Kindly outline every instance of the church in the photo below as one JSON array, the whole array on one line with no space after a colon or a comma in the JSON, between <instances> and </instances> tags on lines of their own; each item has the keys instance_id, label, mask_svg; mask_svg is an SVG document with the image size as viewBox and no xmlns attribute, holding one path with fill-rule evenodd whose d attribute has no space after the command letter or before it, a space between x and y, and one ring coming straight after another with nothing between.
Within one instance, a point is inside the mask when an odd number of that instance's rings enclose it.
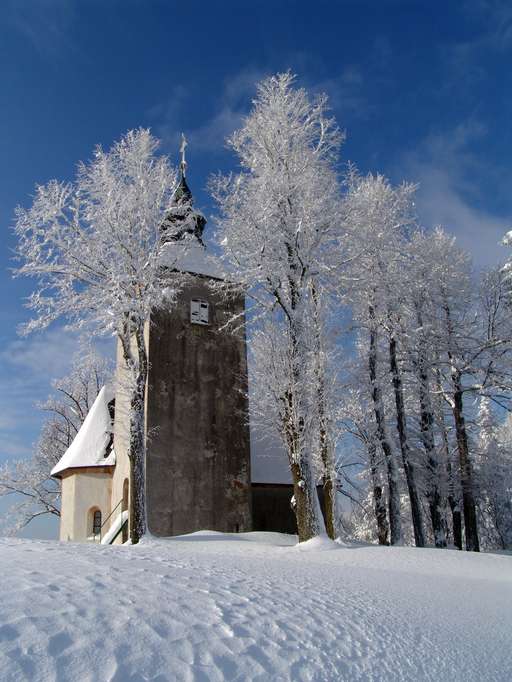
<instances>
[{"instance_id":1,"label":"church","mask_svg":"<svg viewBox=\"0 0 512 682\"><path fill-rule=\"evenodd\" d=\"M145 410L146 464L146 509L148 533L158 537L173 536L205 529L224 532L243 532L253 530L296 532L295 518L290 506L292 488L285 455L276 444L260 439L249 424L249 381L246 334L243 324L235 331L226 329L225 323L235 314L242 320L245 313L245 296L224 299L211 285L224 277L219 263L208 253L203 241L206 219L193 206L193 198L186 179L186 166L183 143L179 181L168 217L161 228L160 245L162 268L189 274L172 309L154 310L145 330L149 364ZM130 464L128 456L129 405L122 352L118 349L115 388L103 387L73 442L51 473L62 482L60 541L122 543L128 540L130 505Z\"/></svg>"}]
</instances>

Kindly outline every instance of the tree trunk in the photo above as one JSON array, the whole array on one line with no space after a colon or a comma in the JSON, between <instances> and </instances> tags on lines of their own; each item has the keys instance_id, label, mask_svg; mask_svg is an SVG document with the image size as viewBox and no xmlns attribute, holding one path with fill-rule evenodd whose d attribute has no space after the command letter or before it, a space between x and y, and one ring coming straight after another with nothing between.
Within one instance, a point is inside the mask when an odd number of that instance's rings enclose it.
<instances>
[{"instance_id":1,"label":"tree trunk","mask_svg":"<svg viewBox=\"0 0 512 682\"><path fill-rule=\"evenodd\" d=\"M311 282L311 288L312 298L314 305L315 333L315 347L317 410L318 408L319 443L320 457L322 464L322 478L326 533L333 541L337 536L337 521L336 498L337 493L335 467L329 441L328 426L328 421L326 409L325 371L324 362L325 355L322 342L321 325L319 302L315 282Z\"/></svg>"},{"instance_id":2,"label":"tree trunk","mask_svg":"<svg viewBox=\"0 0 512 682\"><path fill-rule=\"evenodd\" d=\"M450 494L448 497L448 501L450 508L452 516L452 520L453 538L454 544L457 549L462 550L463 546L462 541L462 517L458 501L456 500L454 496Z\"/></svg>"},{"instance_id":3,"label":"tree trunk","mask_svg":"<svg viewBox=\"0 0 512 682\"><path fill-rule=\"evenodd\" d=\"M284 411L282 423L287 445L288 455L294 490L293 507L296 517L299 542L305 541L325 531L310 459L310 454L304 450L304 432L305 426L303 417L300 413L299 403L297 393L304 385L304 359L301 347L303 340L303 321L300 316L302 286L300 261L296 257L295 248L292 244L286 243L290 272L288 279L290 294L290 306L283 305L281 296L275 293L288 322L290 334L290 374L291 382L283 397Z\"/></svg>"},{"instance_id":4,"label":"tree trunk","mask_svg":"<svg viewBox=\"0 0 512 682\"><path fill-rule=\"evenodd\" d=\"M129 453L130 461L131 494L130 537L133 544L137 544L146 531L145 502L145 459L144 426L144 389L140 387L139 382L140 377L136 378L137 387L132 394L130 424L130 449Z\"/></svg>"},{"instance_id":5,"label":"tree trunk","mask_svg":"<svg viewBox=\"0 0 512 682\"><path fill-rule=\"evenodd\" d=\"M368 443L368 450L370 466L370 474L372 487L374 506L374 512L377 525L378 535L378 541L379 545L389 545L389 526L387 516L386 507L383 494L383 489L379 482L378 477L376 457L376 444L373 440Z\"/></svg>"},{"instance_id":6,"label":"tree trunk","mask_svg":"<svg viewBox=\"0 0 512 682\"><path fill-rule=\"evenodd\" d=\"M446 523L443 511L445 506L441 492L439 466L435 449L433 430L433 415L428 406L424 401L425 395L420 387L420 428L421 436L426 455L427 467L428 472L427 495L435 547L444 548L447 546L446 532Z\"/></svg>"},{"instance_id":7,"label":"tree trunk","mask_svg":"<svg viewBox=\"0 0 512 682\"><path fill-rule=\"evenodd\" d=\"M317 519L319 506L316 489L312 482L311 477L299 463L291 463L291 469L294 491L294 500L292 506L296 516L297 528L299 542L304 542L320 534L323 530L318 526Z\"/></svg>"},{"instance_id":8,"label":"tree trunk","mask_svg":"<svg viewBox=\"0 0 512 682\"><path fill-rule=\"evenodd\" d=\"M396 340L392 334L389 341L389 356L395 400L397 420L397 426L402 457L406 478L410 500L415 541L416 547L425 547L425 542L421 506L417 482L417 478L416 467L412 461L408 441L405 408L404 404L402 383L398 365L396 350Z\"/></svg>"},{"instance_id":9,"label":"tree trunk","mask_svg":"<svg viewBox=\"0 0 512 682\"><path fill-rule=\"evenodd\" d=\"M452 518L453 544L460 550L462 550L462 521L459 502L455 494L455 484L451 461L450 458L450 452L448 438L446 430L444 423L441 428L446 459L446 469L448 481L448 502Z\"/></svg>"},{"instance_id":10,"label":"tree trunk","mask_svg":"<svg viewBox=\"0 0 512 682\"><path fill-rule=\"evenodd\" d=\"M333 459L328 437L325 411L324 382L322 376L319 380L318 400L319 402L319 430L320 450L323 472L322 480L323 484L325 523L327 535L333 540L337 537L336 526L336 485L334 465Z\"/></svg>"},{"instance_id":11,"label":"tree trunk","mask_svg":"<svg viewBox=\"0 0 512 682\"><path fill-rule=\"evenodd\" d=\"M462 527L459 503L455 495L455 484L451 462L449 442L441 402L442 388L440 375L438 369L435 369L435 376L437 396L438 427L441 433L445 458L447 479L448 483L448 493L447 497L452 519L453 544L460 550L462 550Z\"/></svg>"},{"instance_id":12,"label":"tree trunk","mask_svg":"<svg viewBox=\"0 0 512 682\"><path fill-rule=\"evenodd\" d=\"M466 547L467 551L479 551L479 543L477 523L476 506L473 491L473 483L472 466L469 451L468 441L463 408L463 402L462 379L460 371L456 368L453 350L453 328L450 307L446 302L444 308L448 338L448 349L447 353L451 368L451 379L453 395L452 410L455 424L462 494Z\"/></svg>"},{"instance_id":13,"label":"tree trunk","mask_svg":"<svg viewBox=\"0 0 512 682\"><path fill-rule=\"evenodd\" d=\"M423 340L421 337L418 341L418 361L416 365L418 377L420 412L420 435L425 450L429 479L427 485L427 495L435 546L444 549L447 545L446 538L445 520L443 512L444 506L441 492L439 464L435 447L434 430L434 424L435 420L430 395L429 376ZM419 328L423 329L423 321L421 311L417 306L417 320Z\"/></svg>"},{"instance_id":14,"label":"tree trunk","mask_svg":"<svg viewBox=\"0 0 512 682\"><path fill-rule=\"evenodd\" d=\"M467 434L463 412L463 398L460 375L457 371L452 371L452 380L454 392L453 401L453 414L455 423L461 482L464 519L466 551L480 551L477 523L476 507L473 490L473 480L472 467L469 452Z\"/></svg>"},{"instance_id":15,"label":"tree trunk","mask_svg":"<svg viewBox=\"0 0 512 682\"><path fill-rule=\"evenodd\" d=\"M284 397L285 409L283 421L283 429L285 434L294 490L292 507L296 517L299 542L304 542L319 534L324 530L316 487L314 483L310 464L306 453L302 452L302 434L304 426L302 418L297 418L295 410L295 397L292 389L288 389Z\"/></svg>"},{"instance_id":16,"label":"tree trunk","mask_svg":"<svg viewBox=\"0 0 512 682\"><path fill-rule=\"evenodd\" d=\"M148 366L143 330L131 320L127 320L121 338L125 363L130 374L130 436L128 453L130 464L130 512L129 516L130 538L133 544L138 543L146 531L145 494L145 434L144 430L145 402L145 396ZM135 342L137 358L133 357L132 342Z\"/></svg>"},{"instance_id":17,"label":"tree trunk","mask_svg":"<svg viewBox=\"0 0 512 682\"><path fill-rule=\"evenodd\" d=\"M387 469L389 504L389 516L392 545L398 545L402 543L399 482L398 469L394 455L386 432L384 411L381 390L377 377L377 332L373 321L375 317L374 308L369 306L370 328L369 373L373 405L376 423L376 434L383 451Z\"/></svg>"}]
</instances>

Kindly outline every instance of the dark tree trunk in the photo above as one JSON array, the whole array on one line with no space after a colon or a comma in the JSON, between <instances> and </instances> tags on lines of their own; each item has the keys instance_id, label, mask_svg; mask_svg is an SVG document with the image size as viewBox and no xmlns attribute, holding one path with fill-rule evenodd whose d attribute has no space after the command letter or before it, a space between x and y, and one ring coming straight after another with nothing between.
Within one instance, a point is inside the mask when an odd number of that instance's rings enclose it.
<instances>
[{"instance_id":1,"label":"dark tree trunk","mask_svg":"<svg viewBox=\"0 0 512 682\"><path fill-rule=\"evenodd\" d=\"M391 545L401 544L402 540L401 526L399 480L397 464L386 432L384 411L381 390L377 377L377 333L373 321L375 316L373 308L369 306L370 328L369 374L376 427L376 435L383 451L387 469L389 500L389 515L391 538Z\"/></svg>"},{"instance_id":2,"label":"dark tree trunk","mask_svg":"<svg viewBox=\"0 0 512 682\"><path fill-rule=\"evenodd\" d=\"M324 528L316 487L313 476L309 454L303 451L304 418L299 415L296 387L301 386L303 377L302 357L300 351L302 321L295 316L300 308L305 271L304 267L297 255L294 242L285 242L289 271L288 279L290 302L285 302L279 289L274 290L275 299L288 321L290 336L290 364L291 384L282 396L283 411L281 420L287 446L289 462L294 489L293 509L296 517L299 542L305 541L319 534ZM290 198L285 201L290 207Z\"/></svg>"},{"instance_id":3,"label":"dark tree trunk","mask_svg":"<svg viewBox=\"0 0 512 682\"><path fill-rule=\"evenodd\" d=\"M444 307L448 337L448 357L451 367L451 379L453 395L452 410L455 425L462 493L466 547L467 551L479 551L479 544L476 509L474 496L472 466L469 451L468 441L463 408L463 400L462 379L460 371L456 368L453 350L453 327L450 306L446 303Z\"/></svg>"},{"instance_id":4,"label":"dark tree trunk","mask_svg":"<svg viewBox=\"0 0 512 682\"><path fill-rule=\"evenodd\" d=\"M453 495L449 495L448 500L452 516L452 520L453 538L454 544L457 549L461 550L463 549L462 538L462 517L458 501L457 502Z\"/></svg>"},{"instance_id":5,"label":"dark tree trunk","mask_svg":"<svg viewBox=\"0 0 512 682\"><path fill-rule=\"evenodd\" d=\"M336 525L335 521L336 513L335 501L336 487L333 482L332 476L326 475L323 478L323 492L324 498L325 520L326 533L332 540L336 539Z\"/></svg>"},{"instance_id":6,"label":"dark tree trunk","mask_svg":"<svg viewBox=\"0 0 512 682\"><path fill-rule=\"evenodd\" d=\"M304 542L314 537L320 533L320 530L315 522L317 514L318 504L316 488L312 483L311 478L305 470L297 463L291 463L291 469L294 492L294 503L292 506L296 516L297 528L299 542Z\"/></svg>"},{"instance_id":7,"label":"dark tree trunk","mask_svg":"<svg viewBox=\"0 0 512 682\"><path fill-rule=\"evenodd\" d=\"M425 547L425 537L424 533L420 499L417 482L417 475L416 468L412 460L407 435L407 429L402 382L397 360L396 345L396 339L391 335L389 342L389 352L390 366L394 391L397 420L397 426L402 457L406 478L410 500L414 534L416 547Z\"/></svg>"},{"instance_id":8,"label":"dark tree trunk","mask_svg":"<svg viewBox=\"0 0 512 682\"><path fill-rule=\"evenodd\" d=\"M328 434L328 421L326 411L325 370L323 358L324 357L321 334L321 324L318 297L314 281L311 288L315 314L315 355L317 388L316 387L319 428L319 446L323 472L322 477L325 520L326 533L332 539L336 539L336 480L335 469Z\"/></svg>"},{"instance_id":9,"label":"dark tree trunk","mask_svg":"<svg viewBox=\"0 0 512 682\"><path fill-rule=\"evenodd\" d=\"M144 419L144 389L139 386L132 396L130 424L130 473L131 483L130 488L131 494L130 537L133 544L137 544L146 531L145 504L145 474ZM139 383L139 376L136 381Z\"/></svg>"},{"instance_id":10,"label":"dark tree trunk","mask_svg":"<svg viewBox=\"0 0 512 682\"><path fill-rule=\"evenodd\" d=\"M448 485L448 493L447 498L452 520L453 544L460 550L462 550L462 528L460 508L458 500L455 494L455 484L451 461L449 442L443 412L441 405L441 397L442 391L441 380L438 369L435 373L436 388L438 397L437 399L438 423L442 438L445 460Z\"/></svg>"},{"instance_id":11,"label":"dark tree trunk","mask_svg":"<svg viewBox=\"0 0 512 682\"><path fill-rule=\"evenodd\" d=\"M301 451L302 432L304 427L302 419L296 419L295 404L295 397L292 389L288 389L283 398L284 406L283 423L294 490L294 499L292 507L296 517L299 542L304 542L319 534L321 530L318 523L319 507L318 497L309 462L306 457Z\"/></svg>"},{"instance_id":12,"label":"dark tree trunk","mask_svg":"<svg viewBox=\"0 0 512 682\"><path fill-rule=\"evenodd\" d=\"M332 540L336 540L336 484L333 459L327 432L327 420L325 412L325 384L322 370L319 367L317 399L318 405L320 452L320 457L322 462L323 474L322 479L324 495L325 523L325 529L327 534Z\"/></svg>"},{"instance_id":13,"label":"dark tree trunk","mask_svg":"<svg viewBox=\"0 0 512 682\"><path fill-rule=\"evenodd\" d=\"M125 363L130 374L131 387L130 406L130 425L129 454L130 468L130 511L129 515L130 539L133 544L138 543L146 531L145 496L145 444L144 421L145 396L148 366L143 329L128 320L125 325L125 332L121 339ZM133 343L136 347L137 359L133 355Z\"/></svg>"},{"instance_id":14,"label":"dark tree trunk","mask_svg":"<svg viewBox=\"0 0 512 682\"><path fill-rule=\"evenodd\" d=\"M423 340L421 337L418 342L418 360L416 365L418 377L420 412L420 429L421 439L425 450L428 474L427 495L435 547L445 548L447 544L446 539L446 523L443 511L445 507L441 492L439 463L435 447L434 430L434 415L430 395L429 376ZM423 322L420 307L416 309L418 326L422 330Z\"/></svg>"},{"instance_id":15,"label":"dark tree trunk","mask_svg":"<svg viewBox=\"0 0 512 682\"><path fill-rule=\"evenodd\" d=\"M426 452L428 476L429 480L427 484L427 495L435 546L439 548L444 548L447 546L446 535L446 524L443 510L445 506L443 500L439 483L440 479L439 470L439 465L436 454L433 433L433 417L432 413L422 400L422 396L420 394L420 408L421 412L420 421L421 437Z\"/></svg>"},{"instance_id":16,"label":"dark tree trunk","mask_svg":"<svg viewBox=\"0 0 512 682\"><path fill-rule=\"evenodd\" d=\"M376 452L376 444L373 440L368 443L368 450L370 466L370 472L374 506L374 512L377 525L378 535L378 541L379 545L389 545L389 527L383 489L379 483L377 467Z\"/></svg>"},{"instance_id":17,"label":"dark tree trunk","mask_svg":"<svg viewBox=\"0 0 512 682\"><path fill-rule=\"evenodd\" d=\"M318 396L319 406L319 430L320 450L323 472L322 478L324 499L325 522L326 532L329 537L334 540L336 537L336 488L334 465L328 437L325 410L324 384L323 377L319 377L319 384Z\"/></svg>"},{"instance_id":18,"label":"dark tree trunk","mask_svg":"<svg viewBox=\"0 0 512 682\"><path fill-rule=\"evenodd\" d=\"M453 414L455 423L461 482L463 507L466 551L480 551L477 523L476 507L473 489L473 476L468 444L467 434L463 410L463 401L460 374L455 370L452 374L452 379L454 391L453 400Z\"/></svg>"}]
</instances>

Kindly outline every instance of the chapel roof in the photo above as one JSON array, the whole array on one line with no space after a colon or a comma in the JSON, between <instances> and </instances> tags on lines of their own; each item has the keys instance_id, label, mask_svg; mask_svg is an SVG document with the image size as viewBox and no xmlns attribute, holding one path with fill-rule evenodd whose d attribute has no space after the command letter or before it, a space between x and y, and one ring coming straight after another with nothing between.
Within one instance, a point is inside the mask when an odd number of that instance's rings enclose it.
<instances>
[{"instance_id":1,"label":"chapel roof","mask_svg":"<svg viewBox=\"0 0 512 682\"><path fill-rule=\"evenodd\" d=\"M51 476L61 477L63 472L69 469L88 467L102 467L115 465L115 453L111 447L113 427L110 406L114 398L113 389L105 385L100 391L73 441L62 457L51 472Z\"/></svg>"}]
</instances>

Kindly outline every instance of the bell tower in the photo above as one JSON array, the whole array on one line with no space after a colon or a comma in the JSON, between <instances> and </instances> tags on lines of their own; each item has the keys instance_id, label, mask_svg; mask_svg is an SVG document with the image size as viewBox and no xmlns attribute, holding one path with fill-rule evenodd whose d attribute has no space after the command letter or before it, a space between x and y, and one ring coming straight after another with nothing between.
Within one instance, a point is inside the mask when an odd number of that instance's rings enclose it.
<instances>
[{"instance_id":1,"label":"bell tower","mask_svg":"<svg viewBox=\"0 0 512 682\"><path fill-rule=\"evenodd\" d=\"M157 536L169 536L205 529L227 532L251 530L250 446L248 416L246 342L243 324L236 331L224 327L233 314L243 317L245 305L244 296L225 299L211 284L223 278L220 267L207 253L203 242L204 216L193 207L193 197L186 180L185 137L181 146L180 180L168 216L161 229L163 268L188 273L187 281L172 309L154 311L148 329L149 370L146 404L146 495L148 531Z\"/></svg>"}]
</instances>

